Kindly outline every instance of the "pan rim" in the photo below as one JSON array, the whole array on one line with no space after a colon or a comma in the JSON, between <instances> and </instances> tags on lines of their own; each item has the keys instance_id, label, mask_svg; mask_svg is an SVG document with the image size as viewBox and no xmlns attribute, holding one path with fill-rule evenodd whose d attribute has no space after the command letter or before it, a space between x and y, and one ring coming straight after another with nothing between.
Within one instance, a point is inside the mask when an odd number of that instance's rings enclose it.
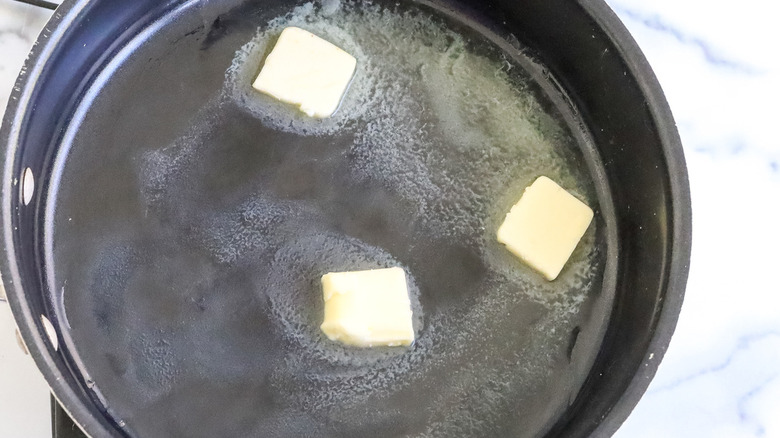
<instances>
[{"instance_id":1,"label":"pan rim","mask_svg":"<svg viewBox=\"0 0 780 438\"><path fill-rule=\"evenodd\" d=\"M50 57L81 14L90 8L90 0L65 0L60 4L44 27L30 51L12 90L0 128L0 148L4 153L3 181L0 191L0 223L2 227L2 255L0 259L0 273L7 292L8 302L20 333L26 344L30 355L49 386L51 394L77 426L88 436L108 436L120 438L124 436L83 392L79 393L75 385L57 365L56 352L48 341L46 334L27 301L23 299L25 295L17 263L16 239L14 235L13 215L18 208L15 199L14 167L18 166L19 153L20 126L24 124L34 95L37 91L38 79L43 74Z\"/></svg>"},{"instance_id":2,"label":"pan rim","mask_svg":"<svg viewBox=\"0 0 780 438\"><path fill-rule=\"evenodd\" d=\"M630 383L602 420L590 433L594 436L611 436L617 431L636 406L651 382L667 350L676 326L682 306L689 272L692 238L692 212L689 182L683 147L672 112L661 86L647 59L628 30L613 10L602 0L579 0L580 5L586 14L593 19L617 49L627 68L627 73L631 75L647 101L648 111L654 121L667 168L672 212L671 244L666 283L663 288L665 292L661 310L657 313L651 338L645 351L645 360L635 369Z\"/></svg>"}]
</instances>

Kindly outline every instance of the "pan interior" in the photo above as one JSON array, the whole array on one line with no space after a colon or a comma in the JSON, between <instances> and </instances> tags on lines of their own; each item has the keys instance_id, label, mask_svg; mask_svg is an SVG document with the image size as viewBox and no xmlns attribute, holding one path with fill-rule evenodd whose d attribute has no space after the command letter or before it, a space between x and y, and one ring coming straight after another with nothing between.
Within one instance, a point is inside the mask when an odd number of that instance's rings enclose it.
<instances>
[{"instance_id":1,"label":"pan interior","mask_svg":"<svg viewBox=\"0 0 780 438\"><path fill-rule=\"evenodd\" d=\"M353 3L329 1L296 5L191 2L163 16L105 64L74 115L58 152L47 205L45 239L49 277L66 352L97 402L128 436L382 437L387 436L539 436L549 429L577 394L597 354L613 298L605 277L606 260L614 250L608 196L592 144L565 101L541 73L544 69L470 17L430 5L391 2ZM411 348L354 349L330 342L318 331L323 313L319 277L327 272L403 265L410 281L417 339ZM335 117L315 121L252 90L250 84L279 31L290 24L307 29L352 53L359 63L352 85ZM502 217L538 175L548 175L595 208L595 221L558 279L549 283L511 256L493 237Z\"/></svg>"}]
</instances>

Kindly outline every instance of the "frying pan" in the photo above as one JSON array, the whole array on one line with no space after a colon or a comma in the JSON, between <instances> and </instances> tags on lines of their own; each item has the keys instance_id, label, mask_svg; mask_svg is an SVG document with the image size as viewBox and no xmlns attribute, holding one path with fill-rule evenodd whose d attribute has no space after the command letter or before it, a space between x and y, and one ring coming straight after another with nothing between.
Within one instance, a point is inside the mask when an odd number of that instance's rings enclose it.
<instances>
[{"instance_id":1,"label":"frying pan","mask_svg":"<svg viewBox=\"0 0 780 438\"><path fill-rule=\"evenodd\" d=\"M616 430L643 394L667 348L682 302L690 255L691 215L687 176L675 124L657 81L631 37L603 1L552 0L424 1L410 6L479 35L522 67L534 92L548 102L546 110L559 114L576 144L571 166L589 177L597 214L593 247L598 256L582 307L558 327L566 332L555 336L542 322L562 303L525 300L502 303L514 319L492 332L442 332L437 338L445 351L450 338L470 333L464 352L443 355L442 365L423 353L415 363L405 351L347 352L335 361L319 355L316 342L274 335L280 325L306 331L307 315L277 312L277 319L263 317L265 310L283 308L256 292L267 284L253 276L269 265L241 265L241 255L260 256L259 247L235 245L248 222L277 226L293 208L247 197L267 187L262 180L238 194L232 188L248 184L258 162L284 166L285 158L249 144L280 142L273 130L255 130L256 114L211 104L235 56L263 25L301 4L277 0L251 2L66 0L48 23L26 63L9 102L0 135L5 154L2 185L3 277L12 309L27 347L61 404L89 436L416 436L427 430L447 436L608 436ZM480 265L467 250L423 244L399 247L366 231L401 227L395 236L405 236L405 213L379 209L386 222L343 199L341 203L319 207L343 213L324 234L295 233L296 249L274 259L310 276L284 276L277 284L292 284L283 300L310 286L313 269L306 261L311 245L362 256L371 252L356 236L399 254L406 250L447 275L421 279L417 289L422 308L465 309L478 305L463 286ZM167 181L144 192L152 198L175 185L172 207L162 212L140 209L137 193L149 188L145 161L129 151L182 143L196 144L195 181ZM311 136L285 151L292 177L275 181L295 195L302 189L291 183L322 172L340 144L336 133L328 143ZM220 262L202 256L191 244L202 235L194 218L226 227ZM341 183L334 167L323 178L308 180L308 189L328 192ZM424 350L434 328L447 327L422 318L415 348ZM395 392L392 386L420 367L431 371ZM306 357L276 356L281 342ZM549 344L524 335L513 344L515 331L553 339ZM352 236L345 248L332 238L335 231ZM285 402L298 409L272 415ZM238 216L218 216L239 205ZM155 225L137 218L157 215ZM385 255L374 257L378 265L389 263ZM552 295L564 299L572 290ZM451 317L468 319L468 311Z\"/></svg>"}]
</instances>

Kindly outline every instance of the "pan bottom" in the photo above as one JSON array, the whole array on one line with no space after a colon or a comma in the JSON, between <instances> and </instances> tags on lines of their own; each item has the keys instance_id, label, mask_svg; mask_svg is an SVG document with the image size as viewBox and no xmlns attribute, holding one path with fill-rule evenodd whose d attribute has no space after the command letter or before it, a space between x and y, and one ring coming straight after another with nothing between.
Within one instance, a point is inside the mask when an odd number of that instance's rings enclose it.
<instances>
[{"instance_id":1,"label":"pan bottom","mask_svg":"<svg viewBox=\"0 0 780 438\"><path fill-rule=\"evenodd\" d=\"M216 6L189 2L141 33L105 66L72 119L58 157L47 209L46 240L51 290L61 291L59 316L64 346L96 398L129 436L389 437L394 436L539 436L549 429L576 396L597 353L612 303L612 291L602 290L605 263L613 248L603 205L606 189L591 143L540 67L466 15L409 3L343 3L329 2L260 7L240 1ZM319 330L323 311L318 278L326 272L403 265L411 279L417 341L411 348L354 349L329 342ZM288 25L303 27L339 45L358 58L358 71L340 110L330 119L314 120L251 90L250 83L279 30ZM527 185L540 175L548 175L595 208L596 219L557 281L549 283L511 256L494 238L499 222Z\"/></svg>"}]
</instances>

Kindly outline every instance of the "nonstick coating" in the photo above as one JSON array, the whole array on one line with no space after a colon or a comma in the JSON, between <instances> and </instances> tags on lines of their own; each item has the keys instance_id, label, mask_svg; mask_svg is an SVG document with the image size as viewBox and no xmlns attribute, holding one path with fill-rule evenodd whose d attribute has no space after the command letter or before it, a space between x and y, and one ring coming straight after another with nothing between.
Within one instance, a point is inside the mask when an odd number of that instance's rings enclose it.
<instances>
[{"instance_id":1,"label":"nonstick coating","mask_svg":"<svg viewBox=\"0 0 780 438\"><path fill-rule=\"evenodd\" d=\"M494 88L510 93L496 78L483 98L480 84L506 62L475 34L461 53L456 22L442 23L419 8L395 11L359 3L325 15L302 7L296 24L347 33L362 44L334 40L362 61L341 111L325 122L310 121L281 106L278 118L291 121L314 135L263 119L273 104L248 88L265 48L254 49L224 74L240 47L279 12L243 5L217 16L192 5L167 15L162 24L113 57L117 67L111 76L95 82L69 125L55 163L45 231L50 288L63 294L58 320L67 322L62 341L82 368L83 377L130 436L150 436L386 437L424 434L455 436L533 436L549 428L582 385L594 358L612 305L612 290L601 291L609 225L600 212L560 279L548 284L502 249L493 237L503 215L535 175L548 174L598 206L592 181L599 176L597 163L584 164L589 142L571 139L564 124L547 135L529 120L557 108L546 100L527 115L512 110L512 103L527 97L522 92L494 110L475 103L497 99ZM325 272L354 270L402 265L409 274L418 335L414 347L360 350L335 345L318 331L323 312L318 280ZM472 108L488 112L489 121L466 128L466 120L447 125L454 110L476 117ZM442 73L461 67L460 76L478 72L458 93L459 77L449 85ZM404 50L388 49L387 43L407 36ZM479 126L506 133L499 139L480 133ZM362 115L335 129L329 126L352 114ZM405 61L403 56L422 51L422 59ZM464 100L436 100L455 92ZM230 30L215 36L214 22ZM448 134L461 127L462 138ZM447 63L460 52L457 65ZM480 159L487 149L493 157Z\"/></svg>"},{"instance_id":2,"label":"nonstick coating","mask_svg":"<svg viewBox=\"0 0 780 438\"><path fill-rule=\"evenodd\" d=\"M13 309L31 351L63 405L86 431L96 436L306 436L392 436L424 432L434 400L448 400L438 411L463 409L463 404L435 394L447 394L476 358L465 353L392 398L347 408L337 404L323 414L317 405L302 403L297 415L267 418L278 402L268 390L275 369L291 364L276 357L277 345L256 333L274 332L273 322L262 316L267 303L255 294L257 266L216 263L186 244L198 226L180 219L197 214L198 202L206 210L231 209L258 189L251 184L253 163L307 160L303 143L279 156L266 156L246 144L273 133L255 129L240 111L224 113L233 128L225 135L215 134L213 120L191 136L196 142L220 144L226 151L206 154L201 175L210 176L207 186L177 193L183 203L156 218L157 232L138 229L138 204L130 194L144 186L136 171L145 164L117 146L132 143L163 145L178 136L210 103L236 50L253 36L258 26L292 8L291 3L143 3L124 5L95 1L65 5L54 21L60 24L28 63L29 75L9 106L1 135L7 148L3 201L6 258L2 269ZM506 347L534 354L517 362L519 381L500 374L468 402L486 425L453 421L448 436L581 436L614 431L641 395L662 356L679 312L689 253L690 213L684 165L673 123L653 76L625 32L602 3L511 2L465 6L452 3L429 5L488 36L519 60L571 129L581 148L574 158L590 175L597 200L595 279L587 283L586 301L541 350L528 347L541 339L522 335L524 327L539 327L549 309L532 300L515 304L520 336ZM437 258L443 275L420 279L423 289L451 292L464 301L467 280L484 269L472 253L457 246L442 246L441 252L423 251L415 257L428 263ZM388 211L380 200L373 216L359 206L344 204L328 230L370 238L380 216L387 216L385 244L392 246L392 232L406 233L403 213ZM336 165L309 165L309 173L275 181L288 193L306 193L294 183L303 179L310 189L334 184L321 176L345 170ZM30 205L20 208L20 177L27 166L36 177L36 192ZM136 270L134 290L154 291L126 308L125 296L104 296L127 287L128 272ZM274 209L260 201L243 220L275 223ZM47 315L59 333L59 352L46 340L40 315ZM75 140L88 151L73 162L62 159ZM300 391L299 382L323 377L301 369L289 392ZM454 298L440 292L421 304L435 307ZM327 236L301 237L302 244L332 245ZM376 364L399 353L385 351L363 359ZM534 379L524 378L534 362L548 373ZM61 274L81 269L89 274L66 282ZM317 154L327 164L337 138ZM424 319L416 324L423 334L432 324ZM300 263L300 251L284 259ZM113 93L97 99L90 90ZM364 254L359 244L346 250ZM343 379L342 368L328 372ZM445 244L425 241L423 248ZM400 261L414 265L415 256ZM391 263L375 256L374 263ZM222 253L233 262L235 253Z\"/></svg>"}]
</instances>

